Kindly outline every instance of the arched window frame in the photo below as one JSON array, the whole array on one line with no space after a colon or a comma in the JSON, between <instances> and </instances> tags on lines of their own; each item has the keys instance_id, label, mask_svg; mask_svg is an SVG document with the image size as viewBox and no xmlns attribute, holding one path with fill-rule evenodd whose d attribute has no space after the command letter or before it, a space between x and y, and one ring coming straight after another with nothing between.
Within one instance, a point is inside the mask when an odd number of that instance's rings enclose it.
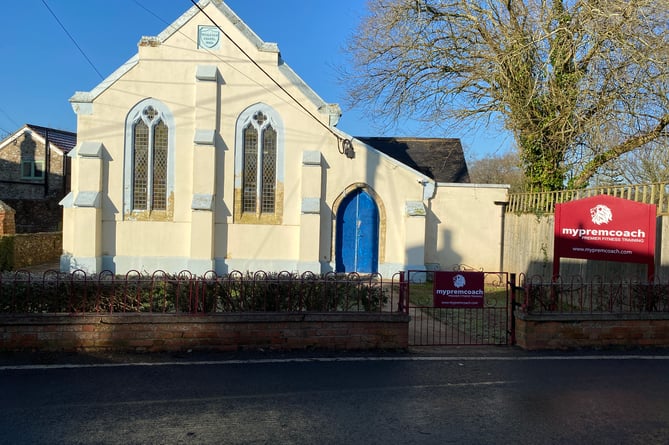
<instances>
[{"instance_id":1,"label":"arched window frame","mask_svg":"<svg viewBox=\"0 0 669 445\"><path fill-rule=\"evenodd\" d=\"M148 98L135 105L127 115L125 126L124 175L124 190L123 207L125 217L147 219L169 219L173 213L173 207L175 140L175 129L174 118L168 107L159 100ZM148 159L146 209L134 209L135 152L135 128L142 121L148 128L148 143L149 150ZM154 130L161 121L167 128L167 155L165 177L165 209L153 209L153 181L154 171L153 160ZM152 118L146 111L151 109L154 114Z\"/></svg>"},{"instance_id":2,"label":"arched window frame","mask_svg":"<svg viewBox=\"0 0 669 445\"><path fill-rule=\"evenodd\" d=\"M237 119L235 143L235 192L234 219L236 223L281 224L283 208L284 160L284 138L285 134L283 122L279 114L271 107L263 103L259 103L252 106L243 111ZM273 212L263 211L263 179L265 171L263 171L263 131L271 127L276 133L274 176ZM255 205L254 211L250 211L247 205L245 210L244 201L244 175L247 159L245 159L245 131L251 125L257 132L256 174ZM258 115L262 115L261 123L259 123Z\"/></svg>"}]
</instances>

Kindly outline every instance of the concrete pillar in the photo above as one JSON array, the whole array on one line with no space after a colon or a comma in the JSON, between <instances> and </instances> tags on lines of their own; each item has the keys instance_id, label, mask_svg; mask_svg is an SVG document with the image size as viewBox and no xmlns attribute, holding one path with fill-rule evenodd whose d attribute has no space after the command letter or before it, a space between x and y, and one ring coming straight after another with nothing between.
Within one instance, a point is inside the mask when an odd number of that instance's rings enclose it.
<instances>
[{"instance_id":1,"label":"concrete pillar","mask_svg":"<svg viewBox=\"0 0 669 445\"><path fill-rule=\"evenodd\" d=\"M195 77L195 128L193 154L192 190L189 265L189 271L198 274L203 274L215 268L214 250L215 240L215 202L214 198L216 179L217 114L220 103L218 95L219 74L216 66L200 65L197 69Z\"/></svg>"},{"instance_id":2,"label":"concrete pillar","mask_svg":"<svg viewBox=\"0 0 669 445\"><path fill-rule=\"evenodd\" d=\"M74 151L73 168L73 188L72 192L60 202L67 210L63 211L72 222L70 226L75 236L64 240L64 251L61 257L61 270L70 271L80 269L90 273L101 273L102 261L102 218L101 199L102 195L103 147L102 143L89 141L84 141L79 144ZM65 248L72 248L69 252Z\"/></svg>"},{"instance_id":3,"label":"concrete pillar","mask_svg":"<svg viewBox=\"0 0 669 445\"><path fill-rule=\"evenodd\" d=\"M425 266L426 211L423 202L417 201L409 201L405 203L405 244L406 248L405 253L404 263L409 270L423 270Z\"/></svg>"},{"instance_id":4,"label":"concrete pillar","mask_svg":"<svg viewBox=\"0 0 669 445\"><path fill-rule=\"evenodd\" d=\"M316 273L321 273L320 253L321 221L322 160L320 151L304 151L302 159L302 173L300 232L299 265L300 272L309 271Z\"/></svg>"}]
</instances>

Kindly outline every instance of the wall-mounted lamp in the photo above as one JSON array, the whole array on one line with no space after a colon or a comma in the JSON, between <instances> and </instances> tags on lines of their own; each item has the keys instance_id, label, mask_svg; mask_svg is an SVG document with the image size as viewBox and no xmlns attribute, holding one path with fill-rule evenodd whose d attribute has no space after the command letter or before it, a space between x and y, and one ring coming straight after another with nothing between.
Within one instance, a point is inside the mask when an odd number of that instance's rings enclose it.
<instances>
[{"instance_id":1,"label":"wall-mounted lamp","mask_svg":"<svg viewBox=\"0 0 669 445\"><path fill-rule=\"evenodd\" d=\"M351 140L347 139L340 139L340 144L341 144L339 148L340 153L345 155L347 158L351 159L355 158L355 153Z\"/></svg>"}]
</instances>

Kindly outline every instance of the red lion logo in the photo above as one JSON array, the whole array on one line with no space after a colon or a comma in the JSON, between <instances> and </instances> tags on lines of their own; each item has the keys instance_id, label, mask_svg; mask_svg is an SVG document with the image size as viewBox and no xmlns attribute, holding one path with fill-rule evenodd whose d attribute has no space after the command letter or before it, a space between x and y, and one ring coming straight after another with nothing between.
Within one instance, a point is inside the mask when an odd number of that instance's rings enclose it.
<instances>
[{"instance_id":1,"label":"red lion logo","mask_svg":"<svg viewBox=\"0 0 669 445\"><path fill-rule=\"evenodd\" d=\"M599 225L608 223L612 221L613 217L611 210L605 205L600 204L590 209L591 218L593 223Z\"/></svg>"}]
</instances>

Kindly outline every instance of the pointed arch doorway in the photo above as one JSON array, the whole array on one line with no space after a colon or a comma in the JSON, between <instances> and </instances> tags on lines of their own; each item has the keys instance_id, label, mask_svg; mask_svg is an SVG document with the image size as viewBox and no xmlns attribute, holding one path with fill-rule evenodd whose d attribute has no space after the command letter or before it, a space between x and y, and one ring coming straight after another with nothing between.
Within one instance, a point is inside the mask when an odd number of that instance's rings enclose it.
<instances>
[{"instance_id":1,"label":"pointed arch doorway","mask_svg":"<svg viewBox=\"0 0 669 445\"><path fill-rule=\"evenodd\" d=\"M343 198L337 212L336 225L336 241L335 245L336 259L336 272L376 273L378 269L379 235L379 210L377 204L369 193L361 188L357 188Z\"/></svg>"}]
</instances>

